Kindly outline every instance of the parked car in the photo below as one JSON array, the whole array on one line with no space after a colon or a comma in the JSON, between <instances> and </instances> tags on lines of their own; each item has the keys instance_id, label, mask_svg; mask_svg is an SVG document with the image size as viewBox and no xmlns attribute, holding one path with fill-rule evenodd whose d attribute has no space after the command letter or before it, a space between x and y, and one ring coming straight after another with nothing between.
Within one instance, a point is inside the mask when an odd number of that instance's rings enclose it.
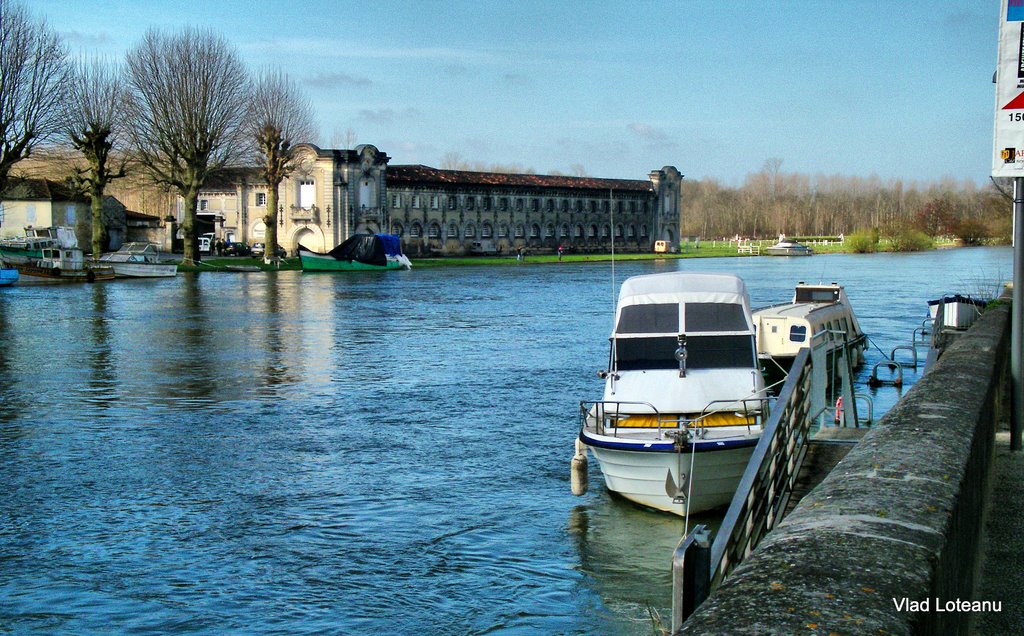
<instances>
[{"instance_id":1,"label":"parked car","mask_svg":"<svg viewBox=\"0 0 1024 636\"><path fill-rule=\"evenodd\" d=\"M246 256L250 254L251 250L249 246L243 242L229 242L224 245L223 252L224 255L233 256Z\"/></svg>"},{"instance_id":2,"label":"parked car","mask_svg":"<svg viewBox=\"0 0 1024 636\"><path fill-rule=\"evenodd\" d=\"M251 248L251 255L254 257L263 257L265 253L266 248L264 243L254 243ZM277 248L277 258L285 258L287 254L286 250L279 245Z\"/></svg>"}]
</instances>

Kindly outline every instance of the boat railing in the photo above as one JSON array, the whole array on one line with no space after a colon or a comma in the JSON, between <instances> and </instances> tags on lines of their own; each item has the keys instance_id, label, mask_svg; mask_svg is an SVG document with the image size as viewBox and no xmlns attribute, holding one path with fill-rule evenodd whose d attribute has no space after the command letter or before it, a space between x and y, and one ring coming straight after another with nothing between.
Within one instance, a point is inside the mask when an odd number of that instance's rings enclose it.
<instances>
[{"instance_id":1,"label":"boat railing","mask_svg":"<svg viewBox=\"0 0 1024 636\"><path fill-rule=\"evenodd\" d=\"M597 434L605 436L607 427L615 429L617 437L618 428L617 423L631 416L639 414L635 410L623 411L622 406L642 406L650 409L650 413L644 415L655 415L659 424L663 416L653 404L640 401L580 401L579 416L581 430L588 422L593 420Z\"/></svg>"},{"instance_id":2,"label":"boat railing","mask_svg":"<svg viewBox=\"0 0 1024 636\"><path fill-rule=\"evenodd\" d=\"M709 402L704 408L699 416L693 420L693 427L698 428L708 428L707 420L717 413L731 411L742 418L746 419L746 425L749 431L756 421L769 416L772 397L749 397L740 399L722 399ZM755 418L755 422L750 422L751 417Z\"/></svg>"}]
</instances>

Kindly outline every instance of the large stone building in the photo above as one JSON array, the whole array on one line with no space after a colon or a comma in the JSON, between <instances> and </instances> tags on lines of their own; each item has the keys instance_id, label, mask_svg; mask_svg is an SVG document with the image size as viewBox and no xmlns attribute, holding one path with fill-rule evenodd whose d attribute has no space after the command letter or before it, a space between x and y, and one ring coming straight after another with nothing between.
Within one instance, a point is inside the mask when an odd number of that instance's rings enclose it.
<instances>
[{"instance_id":1,"label":"large stone building","mask_svg":"<svg viewBox=\"0 0 1024 636\"><path fill-rule=\"evenodd\" d=\"M280 185L278 240L292 254L300 243L315 251L327 251L354 233L396 233L402 238L404 250L411 255L510 252L521 246L531 250L608 251L614 238L615 250L648 252L656 239L676 244L680 222L679 191L682 176L673 166L653 171L646 180L631 180L442 170L420 165L389 165L390 157L370 144L347 150L324 150L308 144L300 147L300 168ZM210 231L227 240L259 242L264 238L267 192L256 170L231 170L201 191L198 204L199 232Z\"/></svg>"}]
</instances>

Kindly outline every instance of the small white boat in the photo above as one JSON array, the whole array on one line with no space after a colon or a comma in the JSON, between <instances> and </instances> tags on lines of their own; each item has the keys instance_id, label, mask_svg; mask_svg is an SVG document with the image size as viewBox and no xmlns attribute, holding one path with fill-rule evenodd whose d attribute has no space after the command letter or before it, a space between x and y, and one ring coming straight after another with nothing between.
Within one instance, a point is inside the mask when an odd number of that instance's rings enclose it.
<instances>
[{"instance_id":1,"label":"small white boat","mask_svg":"<svg viewBox=\"0 0 1024 636\"><path fill-rule=\"evenodd\" d=\"M942 308L941 326L945 328L965 329L971 326L987 305L986 301L959 294L953 294L934 300L928 301L929 315L933 322L937 322L940 308Z\"/></svg>"},{"instance_id":2,"label":"small white boat","mask_svg":"<svg viewBox=\"0 0 1024 636\"><path fill-rule=\"evenodd\" d=\"M728 506L762 431L762 419L768 415L764 381L759 370L749 298L743 280L731 275L674 272L629 278L621 285L607 371L598 373L606 382L602 401L580 403L580 441L598 459L608 490L644 506L681 515Z\"/></svg>"},{"instance_id":3,"label":"small white boat","mask_svg":"<svg viewBox=\"0 0 1024 636\"><path fill-rule=\"evenodd\" d=\"M50 228L27 228L25 238L0 240L0 257L7 265L16 269L19 275L19 284L48 284L86 282L90 283L114 279L114 271L109 267L86 261L83 252L77 245L77 238L71 228L54 227Z\"/></svg>"},{"instance_id":4,"label":"small white boat","mask_svg":"<svg viewBox=\"0 0 1024 636\"><path fill-rule=\"evenodd\" d=\"M784 235L780 235L779 240L776 244L768 247L764 249L764 254L772 256L808 256L813 255L813 250L809 247L798 242L786 239Z\"/></svg>"},{"instance_id":5,"label":"small white boat","mask_svg":"<svg viewBox=\"0 0 1024 636\"><path fill-rule=\"evenodd\" d=\"M117 277L135 278L146 277L172 277L177 275L177 263L163 261L159 249L155 244L133 242L124 244L117 252L105 254L100 258L100 262L111 267Z\"/></svg>"},{"instance_id":6,"label":"small white boat","mask_svg":"<svg viewBox=\"0 0 1024 636\"><path fill-rule=\"evenodd\" d=\"M867 340L861 328L843 287L836 283L812 285L801 282L796 285L792 301L755 310L752 315L757 328L757 353L764 363L765 371L772 384L785 377L800 349L810 346L813 338L824 338L826 353L830 355L839 348L846 344L852 352L851 360L855 367L863 364Z\"/></svg>"}]
</instances>

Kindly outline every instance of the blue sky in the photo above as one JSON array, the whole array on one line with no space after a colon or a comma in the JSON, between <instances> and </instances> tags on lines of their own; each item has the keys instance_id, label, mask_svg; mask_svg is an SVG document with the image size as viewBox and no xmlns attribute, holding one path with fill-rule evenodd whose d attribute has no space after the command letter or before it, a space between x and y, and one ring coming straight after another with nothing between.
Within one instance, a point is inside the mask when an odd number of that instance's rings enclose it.
<instances>
[{"instance_id":1,"label":"blue sky","mask_svg":"<svg viewBox=\"0 0 1024 636\"><path fill-rule=\"evenodd\" d=\"M228 37L252 68L279 65L307 89L320 121L320 146L343 147L346 130L354 131L356 143L371 143L392 156L392 162L437 165L453 151L466 161L518 165L543 173L581 166L590 176L643 179L650 170L673 164L689 178L713 178L736 185L770 158L782 159L781 171L927 181L950 177L984 183L989 175L999 6L997 0L666 1L662 2L429 0L353 2L343 1L159 1L35 0L30 7L62 34L74 53L121 56L151 27L168 30L187 25L208 25Z\"/></svg>"}]
</instances>

